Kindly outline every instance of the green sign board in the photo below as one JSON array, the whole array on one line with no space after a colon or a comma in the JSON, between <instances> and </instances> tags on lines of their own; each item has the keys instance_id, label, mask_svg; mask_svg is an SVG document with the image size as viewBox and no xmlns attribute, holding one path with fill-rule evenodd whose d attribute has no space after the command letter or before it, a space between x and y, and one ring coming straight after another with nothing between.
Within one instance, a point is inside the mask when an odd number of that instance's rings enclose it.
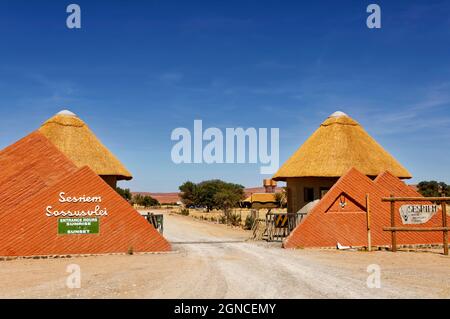
<instances>
[{"instance_id":1,"label":"green sign board","mask_svg":"<svg viewBox=\"0 0 450 319\"><path fill-rule=\"evenodd\" d=\"M85 234L99 234L99 218L95 217L88 217L86 218L58 218L58 234L64 235L68 235L72 234L76 235Z\"/></svg>"}]
</instances>

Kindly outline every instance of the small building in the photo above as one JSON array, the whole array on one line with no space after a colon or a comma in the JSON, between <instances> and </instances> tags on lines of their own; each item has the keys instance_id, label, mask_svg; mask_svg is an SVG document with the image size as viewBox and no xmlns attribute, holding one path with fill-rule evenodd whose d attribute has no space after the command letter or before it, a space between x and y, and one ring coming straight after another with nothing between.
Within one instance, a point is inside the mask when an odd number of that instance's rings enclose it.
<instances>
[{"instance_id":1,"label":"small building","mask_svg":"<svg viewBox=\"0 0 450 319\"><path fill-rule=\"evenodd\" d=\"M78 167L88 166L98 175L113 188L117 186L117 181L124 180L131 180L132 176L122 163L102 143L82 120L73 113L67 110L63 110L45 122L38 130L63 153Z\"/></svg>"},{"instance_id":2,"label":"small building","mask_svg":"<svg viewBox=\"0 0 450 319\"><path fill-rule=\"evenodd\" d=\"M355 168L362 173L372 179L386 171L401 179L408 179L412 176L404 167L367 133L360 124L344 113L339 111L334 113L323 122L320 126L294 154L285 162L273 177L274 181L286 181L287 187L288 213L296 213L308 203L322 198L338 180L342 176L351 168Z\"/></svg>"},{"instance_id":3,"label":"small building","mask_svg":"<svg viewBox=\"0 0 450 319\"><path fill-rule=\"evenodd\" d=\"M246 199L241 202L241 206L245 208L262 209L266 209L279 208L282 203L279 202L282 200L282 196L277 198L278 194L282 195L282 193L277 191L277 182L271 179L263 179L263 188L257 188L247 189L252 191L246 193Z\"/></svg>"},{"instance_id":4,"label":"small building","mask_svg":"<svg viewBox=\"0 0 450 319\"><path fill-rule=\"evenodd\" d=\"M280 205L276 197L276 193L253 193L248 197L244 200L243 200L241 205L246 208L261 209L267 209L278 208Z\"/></svg>"}]
</instances>

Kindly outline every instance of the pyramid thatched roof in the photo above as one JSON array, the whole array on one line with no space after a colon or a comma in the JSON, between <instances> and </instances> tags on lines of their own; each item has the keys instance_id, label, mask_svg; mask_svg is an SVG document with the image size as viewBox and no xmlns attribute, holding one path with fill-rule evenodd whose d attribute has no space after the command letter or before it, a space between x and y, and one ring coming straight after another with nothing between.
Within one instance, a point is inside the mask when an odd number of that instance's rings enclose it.
<instances>
[{"instance_id":1,"label":"pyramid thatched roof","mask_svg":"<svg viewBox=\"0 0 450 319\"><path fill-rule=\"evenodd\" d=\"M351 167L355 168L367 176L375 177L384 172L387 171L400 178L412 178L411 174L364 130L360 124L344 113L340 112L336 112L324 121L319 128L283 165L273 177L274 180L285 180L292 177L342 177Z\"/></svg>"},{"instance_id":2,"label":"pyramid thatched roof","mask_svg":"<svg viewBox=\"0 0 450 319\"><path fill-rule=\"evenodd\" d=\"M132 177L130 173L124 166L100 141L83 121L74 114L66 110L60 112L45 122L39 130L45 136L78 167L89 166L97 175L106 176L116 176L118 180L130 180Z\"/></svg>"}]
</instances>

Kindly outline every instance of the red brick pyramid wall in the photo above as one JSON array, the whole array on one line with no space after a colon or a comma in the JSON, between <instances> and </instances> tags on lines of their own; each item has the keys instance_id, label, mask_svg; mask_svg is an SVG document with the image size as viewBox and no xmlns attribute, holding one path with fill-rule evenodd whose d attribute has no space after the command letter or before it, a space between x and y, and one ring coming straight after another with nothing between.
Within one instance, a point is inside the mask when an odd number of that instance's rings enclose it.
<instances>
[{"instance_id":1,"label":"red brick pyramid wall","mask_svg":"<svg viewBox=\"0 0 450 319\"><path fill-rule=\"evenodd\" d=\"M136 252L170 251L170 244L150 224L107 184L88 167L76 169L70 161L39 133L33 133L10 147L0 152L0 162L8 173L1 176L10 187L0 194L0 256L22 256L84 254L125 253L130 249ZM100 217L100 234L68 235L58 235L58 217L46 217L46 206L52 206L52 210L92 210L97 205L107 209L108 215ZM59 192L63 192L68 196L101 196L101 203L59 203Z\"/></svg>"},{"instance_id":2,"label":"red brick pyramid wall","mask_svg":"<svg viewBox=\"0 0 450 319\"><path fill-rule=\"evenodd\" d=\"M0 215L4 213L8 208L22 203L26 201L37 192L51 185L77 171L77 167L39 132L34 132L8 147L0 151Z\"/></svg>"},{"instance_id":3,"label":"red brick pyramid wall","mask_svg":"<svg viewBox=\"0 0 450 319\"><path fill-rule=\"evenodd\" d=\"M390 226L390 203L382 202L380 198L389 197L391 193L398 197L420 197L421 195L394 176L388 172L384 173L373 181L355 169L351 169L348 173L341 178L308 215L285 240L283 244L284 248L309 247L335 247L337 243L347 246L367 246L367 227L365 211L366 194L370 195L371 215L371 227L372 245L379 246L390 245L390 232L384 232L381 228ZM398 245L407 244L429 244L442 243L442 232L402 232L397 234L397 241ZM425 227L442 226L441 215L439 211L430 221L422 225L408 225L416 227ZM400 206L409 203L396 203L396 226L402 226L399 210ZM338 204L344 201L348 203L344 208ZM428 204L424 203L410 203L412 204Z\"/></svg>"}]
</instances>

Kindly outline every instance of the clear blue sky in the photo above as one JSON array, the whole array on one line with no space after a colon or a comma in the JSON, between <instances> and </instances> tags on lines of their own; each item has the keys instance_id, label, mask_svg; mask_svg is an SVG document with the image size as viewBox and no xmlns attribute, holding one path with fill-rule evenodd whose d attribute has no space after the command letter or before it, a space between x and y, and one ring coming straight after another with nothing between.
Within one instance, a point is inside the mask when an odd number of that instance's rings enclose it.
<instances>
[{"instance_id":1,"label":"clear blue sky","mask_svg":"<svg viewBox=\"0 0 450 319\"><path fill-rule=\"evenodd\" d=\"M370 134L411 171L415 178L411 182L434 179L450 182L450 1L291 1L150 1L0 1L0 148L5 147L39 127L41 123L65 107L78 114L134 174L134 181L120 184L141 191L175 191L184 180L198 181L210 178L220 178L250 186L260 185L263 176L259 174L259 165L174 165L169 154L173 145L169 135L176 126L192 128L194 119L201 119L206 127L280 127L280 162L285 161L332 111L342 110L360 122ZM77 2L82 8L82 30L66 29L66 5ZM382 30L369 30L366 26L366 6L376 2L382 7Z\"/></svg>"}]
</instances>

